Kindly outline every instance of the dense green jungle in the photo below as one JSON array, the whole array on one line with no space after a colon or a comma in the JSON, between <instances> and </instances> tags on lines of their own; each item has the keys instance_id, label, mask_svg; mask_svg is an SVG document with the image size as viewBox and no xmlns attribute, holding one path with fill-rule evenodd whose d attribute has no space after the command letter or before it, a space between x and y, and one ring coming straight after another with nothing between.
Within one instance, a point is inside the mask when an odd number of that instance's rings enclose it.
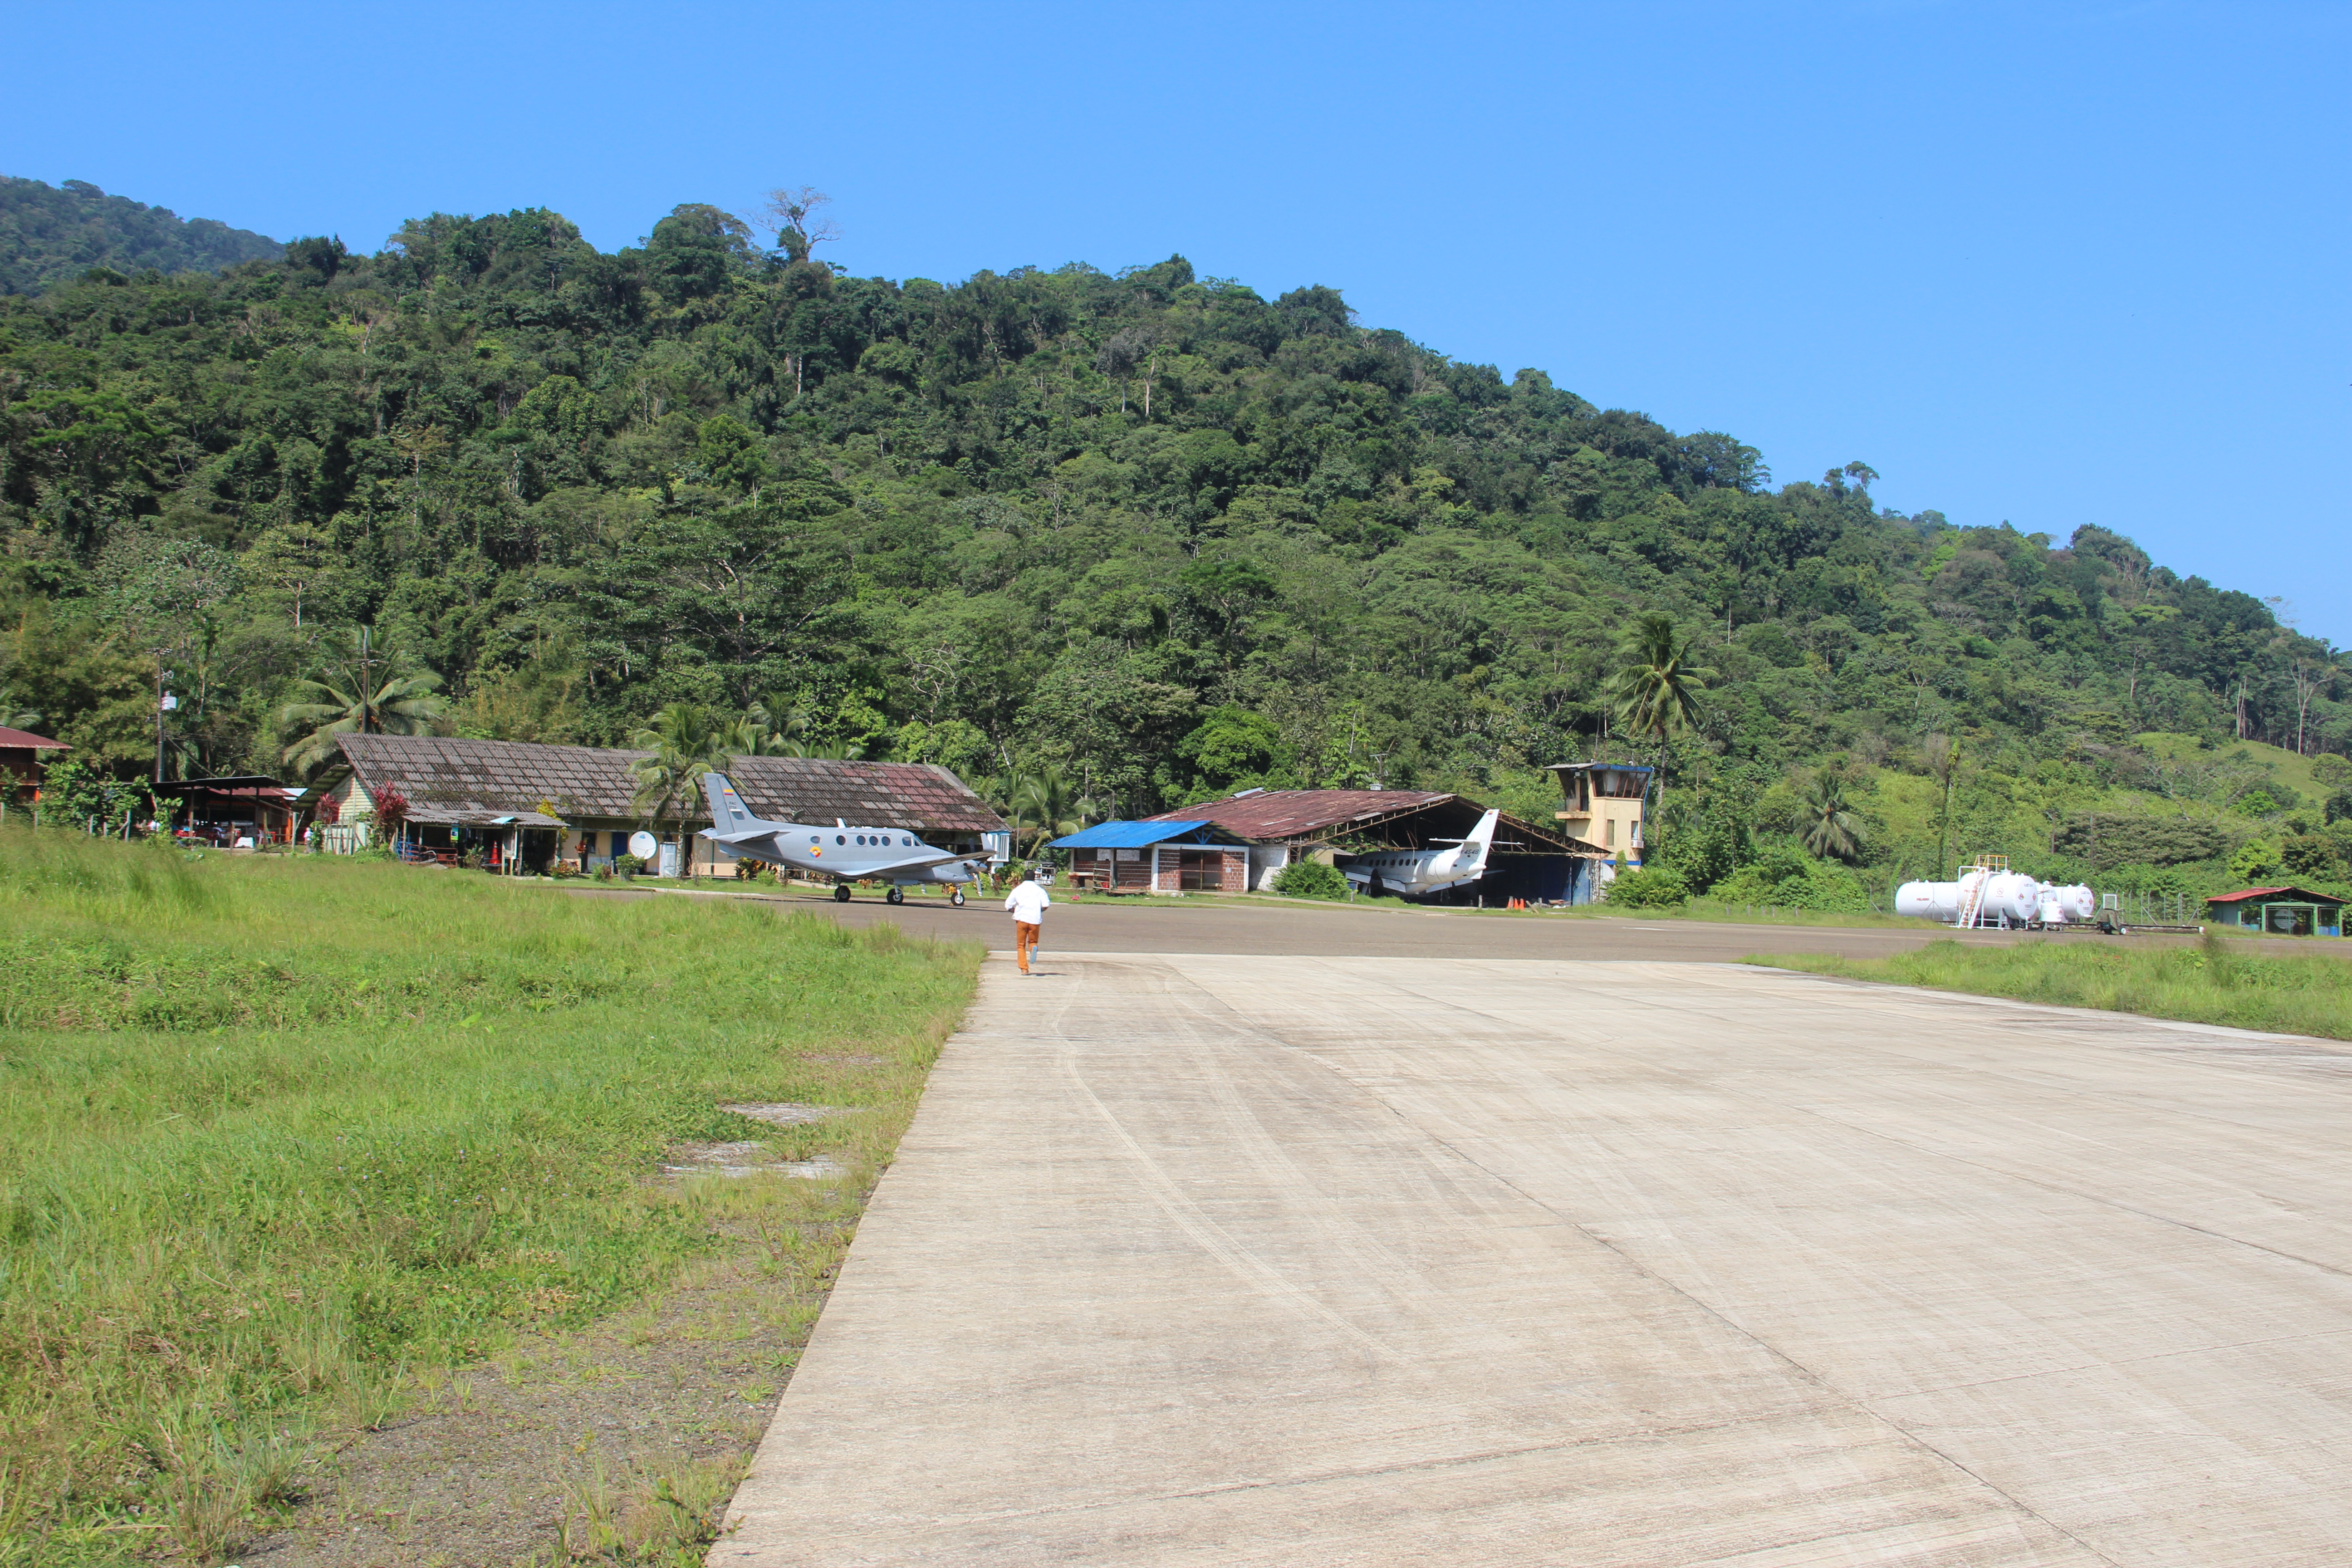
<instances>
[{"instance_id":1,"label":"dense green jungle","mask_svg":"<svg viewBox=\"0 0 2352 1568\"><path fill-rule=\"evenodd\" d=\"M0 294L32 293L58 279L79 278L95 267L129 273L152 269L163 273L217 268L249 261L278 258L284 247L268 237L208 219L181 220L173 212L110 195L86 182L69 180L56 189L37 180L0 175Z\"/></svg>"},{"instance_id":2,"label":"dense green jungle","mask_svg":"<svg viewBox=\"0 0 2352 1568\"><path fill-rule=\"evenodd\" d=\"M1723 433L1680 434L1559 387L1544 371L1463 363L1358 318L1330 286L1265 295L1189 263L981 271L957 284L860 276L824 259L821 196L781 198L762 231L713 205L679 205L638 246L602 254L552 211L412 220L373 256L314 237L221 270L91 268L0 300L0 717L76 746L68 793L152 767L160 681L173 770L300 776L331 752L305 740L338 721L524 740L626 744L638 734L944 763L1043 824L1152 810L1257 784L1452 788L1542 819L1558 805L1544 763L1612 755L1666 763L1653 868L1625 888L1664 902L1693 893L1838 909L1979 849L2110 889L2188 895L2266 875L2340 886L2352 846L2352 713L2345 659L2250 595L2165 570L2114 527L2085 523L2064 540L1879 507L1865 463L1776 487L1760 453ZM1679 698L1644 708L1626 673L1662 616Z\"/></svg>"}]
</instances>

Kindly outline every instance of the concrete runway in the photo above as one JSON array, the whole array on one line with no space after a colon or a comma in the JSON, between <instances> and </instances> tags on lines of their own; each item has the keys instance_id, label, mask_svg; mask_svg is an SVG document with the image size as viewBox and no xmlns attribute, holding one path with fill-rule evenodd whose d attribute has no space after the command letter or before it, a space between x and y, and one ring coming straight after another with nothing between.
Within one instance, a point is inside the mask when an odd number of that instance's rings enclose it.
<instances>
[{"instance_id":1,"label":"concrete runway","mask_svg":"<svg viewBox=\"0 0 2352 1568\"><path fill-rule=\"evenodd\" d=\"M1034 980L992 961L967 1028L950 1042L709 1562L728 1565L967 1564L2233 1565L2352 1563L2352 1050L2330 1044L1697 963L1056 954Z\"/></svg>"}]
</instances>

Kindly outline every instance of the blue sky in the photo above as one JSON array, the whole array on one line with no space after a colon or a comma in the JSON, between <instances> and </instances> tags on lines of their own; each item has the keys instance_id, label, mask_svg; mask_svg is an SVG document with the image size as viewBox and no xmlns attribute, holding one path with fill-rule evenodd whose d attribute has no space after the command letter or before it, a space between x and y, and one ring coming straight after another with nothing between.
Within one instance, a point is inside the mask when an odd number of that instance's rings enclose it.
<instances>
[{"instance_id":1,"label":"blue sky","mask_svg":"<svg viewBox=\"0 0 2352 1568\"><path fill-rule=\"evenodd\" d=\"M856 272L957 279L981 268L1152 262L1172 252L1271 294L1307 282L1340 287L1362 317L1465 360L1538 366L1596 403L1642 409L1677 429L1721 428L1761 448L1782 481L1865 459L1885 504L2058 536L2090 522L2131 535L2173 568L2290 604L2304 631L2352 643L2347 418L2352 413L2352 170L2343 77L2352 5L1902 3L1118 7L743 5L37 6L13 0L4 16L17 64L0 110L0 173L68 179L280 237L327 231L370 249L409 215L551 205L604 248L632 242L682 200L749 209L766 187L812 183L832 193L844 237L829 254Z\"/></svg>"}]
</instances>

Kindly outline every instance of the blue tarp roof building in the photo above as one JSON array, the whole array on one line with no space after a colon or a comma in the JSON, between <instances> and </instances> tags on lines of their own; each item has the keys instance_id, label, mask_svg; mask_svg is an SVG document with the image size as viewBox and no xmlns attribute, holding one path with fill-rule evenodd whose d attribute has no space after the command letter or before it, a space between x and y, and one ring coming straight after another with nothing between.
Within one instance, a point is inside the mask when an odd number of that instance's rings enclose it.
<instances>
[{"instance_id":1,"label":"blue tarp roof building","mask_svg":"<svg viewBox=\"0 0 2352 1568\"><path fill-rule=\"evenodd\" d=\"M1139 848L1163 844L1239 844L1244 842L1206 821L1107 821L1050 842L1053 848Z\"/></svg>"}]
</instances>

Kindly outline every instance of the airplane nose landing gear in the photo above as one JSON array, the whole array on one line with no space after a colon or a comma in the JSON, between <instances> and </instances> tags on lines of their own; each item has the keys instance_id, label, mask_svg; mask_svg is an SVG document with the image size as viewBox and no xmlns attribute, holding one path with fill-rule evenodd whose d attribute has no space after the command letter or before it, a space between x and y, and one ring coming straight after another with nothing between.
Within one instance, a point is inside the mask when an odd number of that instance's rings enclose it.
<instances>
[{"instance_id":1,"label":"airplane nose landing gear","mask_svg":"<svg viewBox=\"0 0 2352 1568\"><path fill-rule=\"evenodd\" d=\"M851 889L846 883L835 885L833 896L835 902L846 902L851 900Z\"/></svg>"},{"instance_id":2,"label":"airplane nose landing gear","mask_svg":"<svg viewBox=\"0 0 2352 1568\"><path fill-rule=\"evenodd\" d=\"M956 887L951 893L950 901L954 907L962 907L966 901L965 894L961 887Z\"/></svg>"},{"instance_id":3,"label":"airplane nose landing gear","mask_svg":"<svg viewBox=\"0 0 2352 1568\"><path fill-rule=\"evenodd\" d=\"M905 895L901 888L892 886L886 894L886 903L896 905L903 903Z\"/></svg>"}]
</instances>

